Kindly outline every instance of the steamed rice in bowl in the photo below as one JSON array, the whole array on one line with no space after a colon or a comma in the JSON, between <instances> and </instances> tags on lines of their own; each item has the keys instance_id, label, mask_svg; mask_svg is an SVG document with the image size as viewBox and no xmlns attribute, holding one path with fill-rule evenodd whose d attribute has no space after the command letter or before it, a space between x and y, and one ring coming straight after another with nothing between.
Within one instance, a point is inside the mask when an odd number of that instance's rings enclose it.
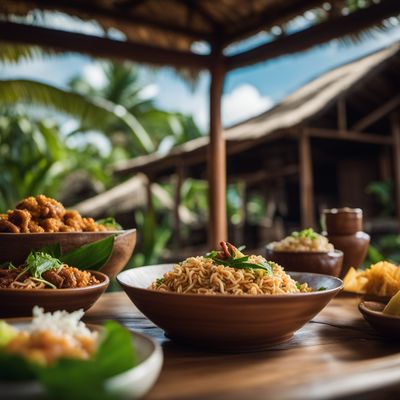
<instances>
[{"instance_id":1,"label":"steamed rice in bowl","mask_svg":"<svg viewBox=\"0 0 400 400\"><path fill-rule=\"evenodd\" d=\"M315 232L314 232L312 228L309 228L299 232L295 231L290 235L280 241L271 243L270 246L273 251L278 252L326 252L326 253L334 251L334 246L330 243L326 237Z\"/></svg>"},{"instance_id":2,"label":"steamed rice in bowl","mask_svg":"<svg viewBox=\"0 0 400 400\"><path fill-rule=\"evenodd\" d=\"M215 295L221 294L238 295L269 295L299 293L306 293L312 290L307 283L298 283L288 275L281 266L273 262L268 262L264 257L256 255L246 256L229 243L222 242L223 251L219 252L211 252L208 256L191 257L173 266L172 270L164 274L162 278L158 279L150 285L150 289L162 292L185 293Z\"/></svg>"}]
</instances>

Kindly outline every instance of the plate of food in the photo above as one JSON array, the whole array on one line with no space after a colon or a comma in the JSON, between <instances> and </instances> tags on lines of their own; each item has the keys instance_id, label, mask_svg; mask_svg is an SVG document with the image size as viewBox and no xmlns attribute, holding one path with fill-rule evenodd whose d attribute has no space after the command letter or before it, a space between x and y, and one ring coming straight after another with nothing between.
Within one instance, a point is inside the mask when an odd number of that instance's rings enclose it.
<instances>
[{"instance_id":1,"label":"plate of food","mask_svg":"<svg viewBox=\"0 0 400 400\"><path fill-rule=\"evenodd\" d=\"M129 331L114 321L105 322L102 326L84 324L80 319L83 314L83 310L70 313L63 311L57 311L53 313L46 313L36 306L33 311L33 318L24 318L0 320L0 392L3 397L9 399L45 398L72 399L125 399L138 398L147 393L155 382L161 370L163 359L162 350L156 342L144 335Z\"/></svg>"},{"instance_id":2,"label":"plate of food","mask_svg":"<svg viewBox=\"0 0 400 400\"><path fill-rule=\"evenodd\" d=\"M133 302L144 315L165 331L166 335L173 339L195 345L225 351L252 351L261 350L290 339L293 334L325 307L328 302L341 290L342 281L335 277L320 274L292 272L287 272L278 264L268 261L260 255L247 255L229 243L221 242L221 251L213 251L205 256L191 257L177 264L167 264L142 267L124 271L117 276L118 281Z\"/></svg>"},{"instance_id":3,"label":"plate of food","mask_svg":"<svg viewBox=\"0 0 400 400\"><path fill-rule=\"evenodd\" d=\"M4 213L0 213L0 264L12 261L15 265L22 264L32 250L38 250L50 245L60 244L62 252L67 252L89 243L110 237L114 237L112 252L108 260L102 267L102 271L111 278L124 268L132 255L136 242L136 229L123 230L112 217L96 221L92 218L83 217L75 210L68 210L57 200L41 195L29 197L20 201L15 208Z\"/></svg>"},{"instance_id":4,"label":"plate of food","mask_svg":"<svg viewBox=\"0 0 400 400\"><path fill-rule=\"evenodd\" d=\"M334 246L330 243L326 237L315 232L311 227L298 232L296 231L280 241L271 243L266 246L266 259L274 261L281 265L286 269L291 271L306 272L312 272L331 275L338 277L342 269L343 257L343 252L334 248Z\"/></svg>"},{"instance_id":5,"label":"plate of food","mask_svg":"<svg viewBox=\"0 0 400 400\"><path fill-rule=\"evenodd\" d=\"M386 302L400 290L400 268L396 265L387 261L381 261L371 265L365 269L356 270L355 268L351 267L343 279L344 292L362 297L366 300L374 301L375 300Z\"/></svg>"},{"instance_id":6,"label":"plate of food","mask_svg":"<svg viewBox=\"0 0 400 400\"><path fill-rule=\"evenodd\" d=\"M38 305L42 307L47 311L54 311L60 309L71 311L81 309L88 310L107 288L110 280L107 275L98 271L107 260L113 249L113 237L108 237L99 241L93 242L63 254L59 245L55 244L37 251L31 251L22 264L15 265L11 262L7 262L0 265L0 317L11 316L30 316L33 306Z\"/></svg>"}]
</instances>

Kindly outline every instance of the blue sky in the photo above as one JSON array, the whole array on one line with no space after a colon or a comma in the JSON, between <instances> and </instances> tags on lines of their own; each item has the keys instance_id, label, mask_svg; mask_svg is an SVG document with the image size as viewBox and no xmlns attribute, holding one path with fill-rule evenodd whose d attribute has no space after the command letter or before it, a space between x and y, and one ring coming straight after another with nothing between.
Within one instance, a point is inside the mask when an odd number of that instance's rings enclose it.
<instances>
[{"instance_id":1,"label":"blue sky","mask_svg":"<svg viewBox=\"0 0 400 400\"><path fill-rule=\"evenodd\" d=\"M223 121L226 126L264 111L301 85L325 71L400 40L400 26L398 25L388 32L376 34L372 37L357 44L345 45L337 40L332 41L326 44L295 55L286 56L253 66L240 69L229 73L225 82L223 100ZM159 106L168 110L192 114L202 129L206 132L208 120L208 95L209 78L207 73L202 73L194 90L169 68L163 68L154 73L143 73L143 80L148 86L146 91L147 95L152 95ZM65 87L70 78L79 74L83 74L95 84L101 85L103 79L98 63L89 57L76 54L68 54L47 59L21 63L17 65L0 67L0 78L27 78L36 79L62 87Z\"/></svg>"}]
</instances>

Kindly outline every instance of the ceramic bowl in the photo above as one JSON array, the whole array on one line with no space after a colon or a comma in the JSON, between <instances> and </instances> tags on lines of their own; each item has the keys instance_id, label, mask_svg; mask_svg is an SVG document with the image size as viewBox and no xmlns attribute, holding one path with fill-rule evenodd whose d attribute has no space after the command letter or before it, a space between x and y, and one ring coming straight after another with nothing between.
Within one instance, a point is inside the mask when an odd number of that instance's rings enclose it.
<instances>
[{"instance_id":1,"label":"ceramic bowl","mask_svg":"<svg viewBox=\"0 0 400 400\"><path fill-rule=\"evenodd\" d=\"M251 351L261 350L290 339L296 331L322 310L326 305L342 288L342 281L334 277L323 275L307 273L290 273L293 278L300 282L306 282L313 288L325 287L327 290L298 294L233 296L229 295L207 295L164 293L147 289L153 281L162 277L164 273L172 269L172 264L163 264L132 269L124 271L117 276L117 280L132 301L142 313L154 323L164 330L166 335L172 339L185 342L191 345L232 352Z\"/></svg>"},{"instance_id":2,"label":"ceramic bowl","mask_svg":"<svg viewBox=\"0 0 400 400\"><path fill-rule=\"evenodd\" d=\"M134 399L142 397L151 389L158 377L163 363L163 354L160 345L149 337L136 332L131 332L137 359L137 364L134 368L108 379L105 384L106 388L111 395L118 395L118 398L129 399ZM41 385L37 382L23 382L13 383L0 381L0 388L1 398L18 400L27 399L37 399L43 397L44 391ZM28 323L31 319L18 319L7 320L7 322L18 328L21 328ZM88 328L98 330L102 328L91 324Z\"/></svg>"},{"instance_id":3,"label":"ceramic bowl","mask_svg":"<svg viewBox=\"0 0 400 400\"><path fill-rule=\"evenodd\" d=\"M38 250L50 244L60 243L62 251L65 252L81 246L107 237L113 234L116 234L113 251L108 261L100 270L112 278L125 267L133 252L136 242L136 229L129 229L131 230L119 231L85 232L49 233L0 233L0 264L11 261L16 265L23 263L31 250Z\"/></svg>"},{"instance_id":4,"label":"ceramic bowl","mask_svg":"<svg viewBox=\"0 0 400 400\"><path fill-rule=\"evenodd\" d=\"M286 271L309 272L329 275L337 277L339 276L342 268L343 258L343 252L339 250L335 250L330 252L306 252L274 251L272 244L266 245L266 259L277 263L283 267Z\"/></svg>"},{"instance_id":5,"label":"ceramic bowl","mask_svg":"<svg viewBox=\"0 0 400 400\"><path fill-rule=\"evenodd\" d=\"M29 316L32 314L32 308L36 305L42 307L47 311L65 310L69 312L81 309L87 310L93 305L104 292L109 284L109 277L103 273L96 271L89 271L101 282L98 284L82 288L60 289L16 289L0 288L0 318L4 317Z\"/></svg>"},{"instance_id":6,"label":"ceramic bowl","mask_svg":"<svg viewBox=\"0 0 400 400\"><path fill-rule=\"evenodd\" d=\"M400 316L396 316L385 314L383 314L383 310L387 303L376 302L372 301L363 301L358 306L359 310L369 324L380 333L387 336L398 338L400 334Z\"/></svg>"}]
</instances>

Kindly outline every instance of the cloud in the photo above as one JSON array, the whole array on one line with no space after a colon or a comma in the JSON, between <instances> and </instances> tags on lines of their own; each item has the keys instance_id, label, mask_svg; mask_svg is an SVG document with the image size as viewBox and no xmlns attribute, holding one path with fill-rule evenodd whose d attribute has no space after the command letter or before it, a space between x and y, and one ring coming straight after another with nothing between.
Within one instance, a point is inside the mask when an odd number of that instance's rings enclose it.
<instances>
[{"instance_id":1,"label":"cloud","mask_svg":"<svg viewBox=\"0 0 400 400\"><path fill-rule=\"evenodd\" d=\"M82 72L83 79L90 83L92 86L98 89L102 88L105 84L106 82L106 78L104 72L99 63L88 63L83 67Z\"/></svg>"},{"instance_id":2,"label":"cloud","mask_svg":"<svg viewBox=\"0 0 400 400\"><path fill-rule=\"evenodd\" d=\"M222 117L224 126L228 126L259 114L271 108L273 104L272 99L266 96L262 96L259 92L256 87L246 83L236 87L233 91L228 94L224 94L222 98Z\"/></svg>"}]
</instances>

